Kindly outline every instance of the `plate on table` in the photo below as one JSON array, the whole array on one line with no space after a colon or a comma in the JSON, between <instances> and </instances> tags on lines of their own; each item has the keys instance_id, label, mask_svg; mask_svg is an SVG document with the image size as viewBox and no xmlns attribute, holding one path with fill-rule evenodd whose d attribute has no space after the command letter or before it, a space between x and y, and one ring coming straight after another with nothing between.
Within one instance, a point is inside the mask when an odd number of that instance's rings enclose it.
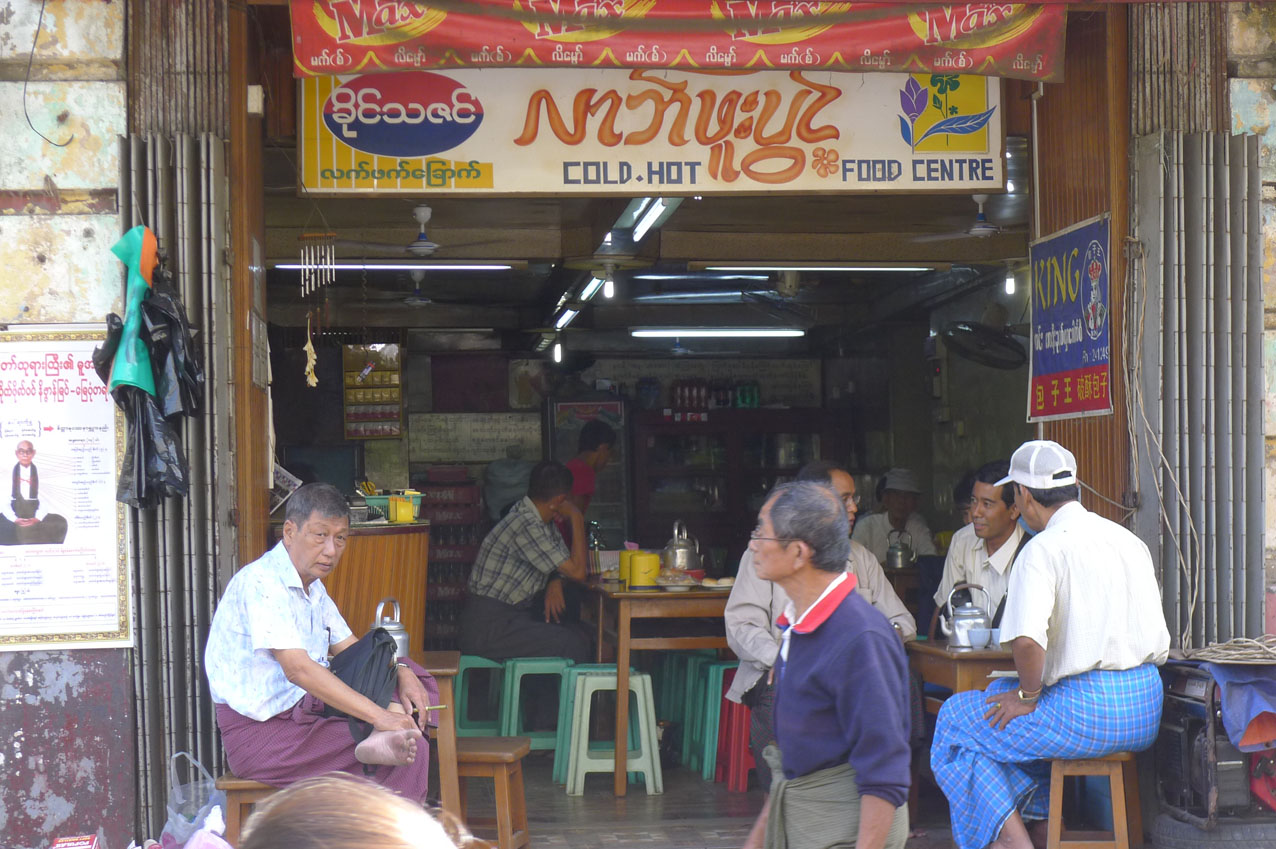
<instances>
[{"instance_id":1,"label":"plate on table","mask_svg":"<svg viewBox=\"0 0 1276 849\"><path fill-rule=\"evenodd\" d=\"M661 584L661 588L669 592L687 592L694 588L698 588L693 584Z\"/></svg>"}]
</instances>

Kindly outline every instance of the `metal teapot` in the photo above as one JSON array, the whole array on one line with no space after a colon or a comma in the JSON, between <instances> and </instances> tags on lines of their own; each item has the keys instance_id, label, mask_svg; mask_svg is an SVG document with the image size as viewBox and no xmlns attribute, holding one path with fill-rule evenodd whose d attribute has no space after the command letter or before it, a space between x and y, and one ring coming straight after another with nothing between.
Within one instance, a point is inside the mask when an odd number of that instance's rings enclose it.
<instances>
[{"instance_id":1,"label":"metal teapot","mask_svg":"<svg viewBox=\"0 0 1276 849\"><path fill-rule=\"evenodd\" d=\"M675 520L673 527L673 536L664 549L662 555L662 567L666 569L687 570L701 569L701 558L699 550L698 540L688 532L685 523L681 520Z\"/></svg>"},{"instance_id":2,"label":"metal teapot","mask_svg":"<svg viewBox=\"0 0 1276 849\"><path fill-rule=\"evenodd\" d=\"M892 529L888 535L888 547L885 564L887 569L900 569L912 566L916 561L916 554L911 544L912 542L911 535L905 531Z\"/></svg>"},{"instance_id":3,"label":"metal teapot","mask_svg":"<svg viewBox=\"0 0 1276 849\"><path fill-rule=\"evenodd\" d=\"M408 656L410 647L410 636L400 620L401 616L401 610L399 602L391 596L380 601L376 607L372 629L379 628L385 629L395 641L396 647L396 655L401 658ZM393 618L387 618L383 616L383 608L388 604L393 604Z\"/></svg>"},{"instance_id":4,"label":"metal teapot","mask_svg":"<svg viewBox=\"0 0 1276 849\"><path fill-rule=\"evenodd\" d=\"M949 648L970 649L974 648L970 634L971 629L984 628L991 628L991 618L987 612L987 608L990 604L990 595L981 585L966 584L953 587L948 598L948 605L951 612L951 625L941 616L940 627L943 634L949 638ZM962 589L977 590L984 595L985 607L980 607L974 604L973 600L954 609L952 602L954 594Z\"/></svg>"}]
</instances>

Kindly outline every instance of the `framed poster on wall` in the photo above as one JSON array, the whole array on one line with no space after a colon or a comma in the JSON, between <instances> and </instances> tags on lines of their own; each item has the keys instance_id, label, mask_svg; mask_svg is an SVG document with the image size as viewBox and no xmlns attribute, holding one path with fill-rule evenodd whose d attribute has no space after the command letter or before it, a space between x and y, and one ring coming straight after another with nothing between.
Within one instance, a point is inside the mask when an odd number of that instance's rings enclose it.
<instances>
[{"instance_id":1,"label":"framed poster on wall","mask_svg":"<svg viewBox=\"0 0 1276 849\"><path fill-rule=\"evenodd\" d=\"M129 583L124 505L115 500L116 484L124 442L124 422L106 388L93 369L92 352L105 338L101 331L0 332L0 458L0 599L0 650L127 646L132 644Z\"/></svg>"}]
</instances>

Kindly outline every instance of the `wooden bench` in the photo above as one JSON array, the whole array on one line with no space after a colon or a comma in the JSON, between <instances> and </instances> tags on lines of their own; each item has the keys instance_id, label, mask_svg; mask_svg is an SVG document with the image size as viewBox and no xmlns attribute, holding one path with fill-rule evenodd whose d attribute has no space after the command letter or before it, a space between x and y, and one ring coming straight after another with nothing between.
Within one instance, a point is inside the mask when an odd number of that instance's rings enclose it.
<instances>
[{"instance_id":1,"label":"wooden bench","mask_svg":"<svg viewBox=\"0 0 1276 849\"><path fill-rule=\"evenodd\" d=\"M216 787L226 793L227 800L225 820L226 830L223 839L233 847L238 847L241 828L250 814L255 804L273 794L278 788L255 781L239 778L227 772L216 780Z\"/></svg>"},{"instance_id":2,"label":"wooden bench","mask_svg":"<svg viewBox=\"0 0 1276 849\"><path fill-rule=\"evenodd\" d=\"M1120 752L1100 758L1076 760L1052 759L1047 849L1130 849L1143 846L1143 833L1135 754L1128 752ZM1085 832L1063 830L1063 783L1066 776L1084 776L1107 777L1110 789L1113 826L1113 832Z\"/></svg>"},{"instance_id":3,"label":"wooden bench","mask_svg":"<svg viewBox=\"0 0 1276 849\"><path fill-rule=\"evenodd\" d=\"M466 809L465 781L460 783L460 801L464 819L471 830L476 826L496 826L498 849L519 849L530 844L529 838L521 761L530 751L530 740L526 737L467 737L457 739L457 768L459 777L477 777L494 779L496 815L495 820L474 820L469 818Z\"/></svg>"}]
</instances>

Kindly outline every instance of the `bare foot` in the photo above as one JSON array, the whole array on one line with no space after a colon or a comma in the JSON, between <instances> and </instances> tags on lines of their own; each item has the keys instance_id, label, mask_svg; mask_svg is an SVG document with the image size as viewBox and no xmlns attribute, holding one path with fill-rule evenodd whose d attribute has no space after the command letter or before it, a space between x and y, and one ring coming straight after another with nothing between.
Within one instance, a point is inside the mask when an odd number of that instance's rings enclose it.
<instances>
[{"instance_id":1,"label":"bare foot","mask_svg":"<svg viewBox=\"0 0 1276 849\"><path fill-rule=\"evenodd\" d=\"M395 730L393 731L374 731L364 740L356 746L355 755L358 761L365 764L376 765L403 766L414 762L417 749L417 742L422 736L419 731L407 730Z\"/></svg>"}]
</instances>

